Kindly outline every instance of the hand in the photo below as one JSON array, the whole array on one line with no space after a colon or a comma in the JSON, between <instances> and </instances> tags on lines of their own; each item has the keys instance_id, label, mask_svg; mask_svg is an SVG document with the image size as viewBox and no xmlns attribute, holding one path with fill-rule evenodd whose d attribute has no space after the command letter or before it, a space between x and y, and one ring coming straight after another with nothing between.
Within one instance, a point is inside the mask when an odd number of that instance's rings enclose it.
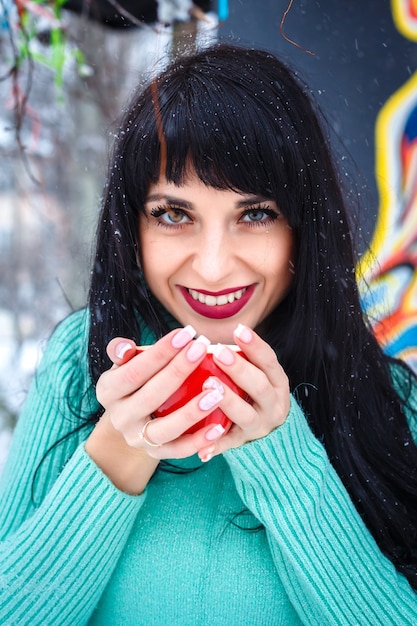
<instances>
[{"instance_id":1,"label":"hand","mask_svg":"<svg viewBox=\"0 0 417 626\"><path fill-rule=\"evenodd\" d=\"M206 353L208 340L200 337L193 342L190 326L168 334L147 350L138 355L133 341L117 338L109 342L108 353L114 364L110 370L102 374L97 384L97 398L104 408L105 412L88 440L86 450L117 486L125 490L138 492L138 484L143 489L156 467L155 461L164 458L182 458L194 454L206 444L205 434L214 427L208 426L192 434L182 435L190 427L201 420L218 405L223 396L219 390L204 390L183 407L167 416L153 421L146 428L146 438L140 438L144 427L151 419L151 414L176 390L203 359ZM216 429L213 434L221 436Z\"/></svg>"},{"instance_id":2,"label":"hand","mask_svg":"<svg viewBox=\"0 0 417 626\"><path fill-rule=\"evenodd\" d=\"M253 331L243 325L239 325L235 332L235 341L245 354L248 360L224 346L219 345L215 353L214 359L217 365L240 387L252 398L252 405L247 402L225 386L224 398L220 404L220 408L232 420L233 425L229 432L215 442L206 441L206 445L198 451L200 458L204 461L210 460L213 456L259 438L266 436L273 430L284 423L289 411L290 403L289 381L272 348Z\"/></svg>"}]
</instances>

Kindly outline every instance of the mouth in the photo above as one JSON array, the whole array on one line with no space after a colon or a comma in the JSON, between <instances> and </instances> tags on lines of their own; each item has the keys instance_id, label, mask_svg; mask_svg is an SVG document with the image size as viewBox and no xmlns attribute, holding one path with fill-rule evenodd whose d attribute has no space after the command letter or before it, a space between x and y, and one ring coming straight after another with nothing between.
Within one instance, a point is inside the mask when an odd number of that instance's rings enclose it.
<instances>
[{"instance_id":1,"label":"mouth","mask_svg":"<svg viewBox=\"0 0 417 626\"><path fill-rule=\"evenodd\" d=\"M250 286L242 287L216 292L210 292L203 290L198 290L181 286L179 288L184 298L190 307L197 313L205 317L216 319L222 319L230 317L237 314L246 304L252 296L255 289L255 284Z\"/></svg>"}]
</instances>

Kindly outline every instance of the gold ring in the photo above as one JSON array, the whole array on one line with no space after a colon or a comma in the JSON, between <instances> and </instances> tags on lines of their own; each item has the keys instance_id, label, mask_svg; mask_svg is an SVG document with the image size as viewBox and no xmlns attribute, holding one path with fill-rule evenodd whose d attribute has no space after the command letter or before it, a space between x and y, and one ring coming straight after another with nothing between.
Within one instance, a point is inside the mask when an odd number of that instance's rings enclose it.
<instances>
[{"instance_id":1,"label":"gold ring","mask_svg":"<svg viewBox=\"0 0 417 626\"><path fill-rule=\"evenodd\" d=\"M158 444L151 441L146 437L146 430L149 424L149 423L153 421L152 419L149 419L144 425L139 435L140 439L142 439L148 446L153 447L161 447L162 444Z\"/></svg>"}]
</instances>

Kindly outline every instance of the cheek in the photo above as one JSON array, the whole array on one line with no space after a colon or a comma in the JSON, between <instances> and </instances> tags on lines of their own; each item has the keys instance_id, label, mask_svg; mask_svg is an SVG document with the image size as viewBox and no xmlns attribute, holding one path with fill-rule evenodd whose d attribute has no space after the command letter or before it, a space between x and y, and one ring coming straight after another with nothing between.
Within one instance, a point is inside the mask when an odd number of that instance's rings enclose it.
<instances>
[{"instance_id":1,"label":"cheek","mask_svg":"<svg viewBox=\"0 0 417 626\"><path fill-rule=\"evenodd\" d=\"M256 258L252 257L260 272L275 278L281 280L287 276L291 278L294 266L294 249L293 238L288 236L277 239L270 238L257 253Z\"/></svg>"},{"instance_id":2,"label":"cheek","mask_svg":"<svg viewBox=\"0 0 417 626\"><path fill-rule=\"evenodd\" d=\"M295 265L294 254L294 247L292 239L286 238L271 250L265 263L265 276L269 278L269 284L272 291L280 297L289 290L294 279L294 269Z\"/></svg>"},{"instance_id":3,"label":"cheek","mask_svg":"<svg viewBox=\"0 0 417 626\"><path fill-rule=\"evenodd\" d=\"M161 264L158 260L160 255L158 246L145 226L140 235L141 251L141 262L144 275L148 285L152 288L155 282L159 280Z\"/></svg>"},{"instance_id":4,"label":"cheek","mask_svg":"<svg viewBox=\"0 0 417 626\"><path fill-rule=\"evenodd\" d=\"M145 278L150 288L156 295L161 296L161 289L162 293L170 279L181 265L181 246L170 245L166 240L162 241L154 237L147 237L145 233L142 239L142 266Z\"/></svg>"},{"instance_id":5,"label":"cheek","mask_svg":"<svg viewBox=\"0 0 417 626\"><path fill-rule=\"evenodd\" d=\"M164 269L166 264L161 260L161 256L158 251L158 248L154 246L145 246L142 255L142 265L145 278L149 286L152 288L156 285L160 284L164 277L165 273Z\"/></svg>"}]
</instances>

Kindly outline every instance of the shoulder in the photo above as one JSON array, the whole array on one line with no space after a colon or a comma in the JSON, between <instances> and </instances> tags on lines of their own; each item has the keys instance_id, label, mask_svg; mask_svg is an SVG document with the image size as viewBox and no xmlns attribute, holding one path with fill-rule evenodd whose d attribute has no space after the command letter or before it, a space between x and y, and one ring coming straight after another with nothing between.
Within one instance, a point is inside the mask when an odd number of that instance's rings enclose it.
<instances>
[{"instance_id":1,"label":"shoulder","mask_svg":"<svg viewBox=\"0 0 417 626\"><path fill-rule=\"evenodd\" d=\"M46 343L43 360L54 359L59 356L59 359L64 361L84 352L87 353L89 325L89 319L88 310L84 308L69 315L56 326Z\"/></svg>"},{"instance_id":2,"label":"shoulder","mask_svg":"<svg viewBox=\"0 0 417 626\"><path fill-rule=\"evenodd\" d=\"M57 325L46 344L36 375L38 381L48 381L56 385L58 381L62 381L66 379L81 380L88 386L89 381L88 358L88 345L89 315L87 309L82 309L69 315Z\"/></svg>"},{"instance_id":3,"label":"shoulder","mask_svg":"<svg viewBox=\"0 0 417 626\"><path fill-rule=\"evenodd\" d=\"M58 324L55 328L48 343L52 342L72 344L82 341L88 337L89 317L87 308L84 308L70 314L60 322Z\"/></svg>"}]
</instances>

